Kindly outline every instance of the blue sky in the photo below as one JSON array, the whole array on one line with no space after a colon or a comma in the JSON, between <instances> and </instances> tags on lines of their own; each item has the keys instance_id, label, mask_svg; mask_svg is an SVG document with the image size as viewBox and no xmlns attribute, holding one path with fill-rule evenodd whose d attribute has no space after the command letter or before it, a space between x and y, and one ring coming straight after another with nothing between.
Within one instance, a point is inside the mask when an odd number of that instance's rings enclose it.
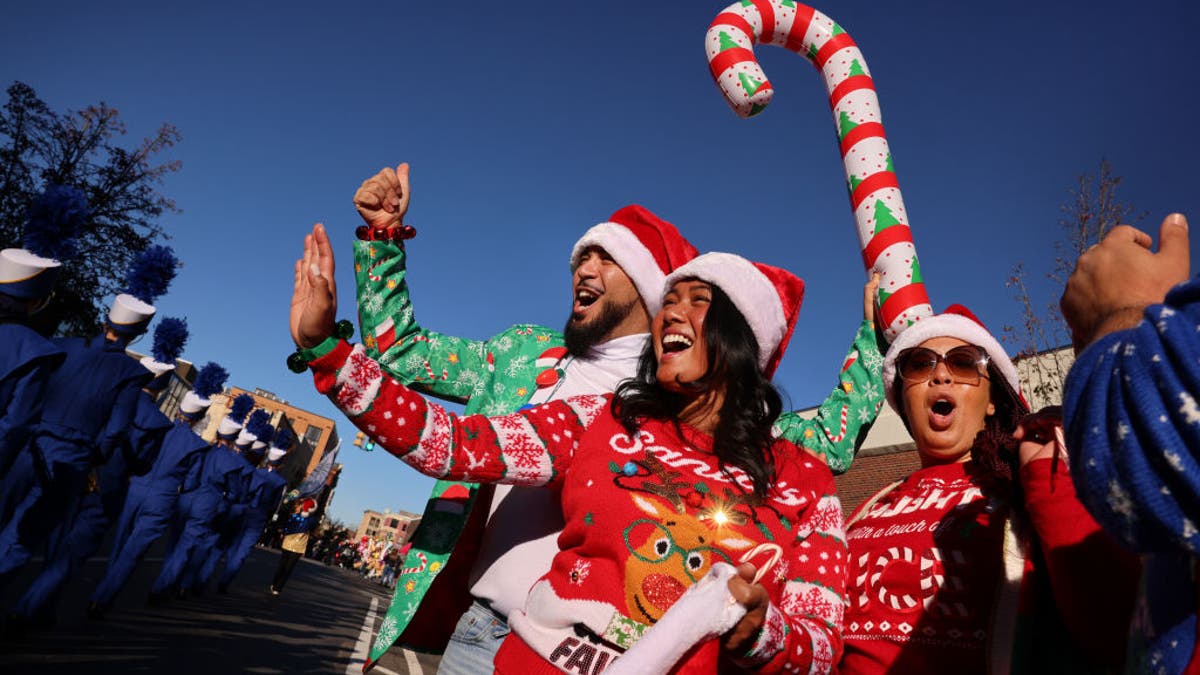
<instances>
[{"instance_id":1,"label":"blue sky","mask_svg":"<svg viewBox=\"0 0 1200 675\"><path fill-rule=\"evenodd\" d=\"M409 219L420 231L410 248L410 277L418 320L441 332L482 338L519 321L561 326L570 298L567 256L576 237L626 203L642 203L679 226L701 250L727 250L790 269L809 284L799 326L777 379L796 407L816 405L829 388L861 312L862 269L824 88L810 63L777 47L756 50L777 91L772 107L751 121L730 112L708 75L702 43L706 28L726 2L580 2L562 0L516 3L162 3L20 3L6 7L0 27L0 83L24 80L55 109L78 108L103 100L120 110L132 144L166 121L180 127L184 141L169 156L184 163L162 188L183 210L162 221L186 266L159 307L163 315L186 315L193 333L186 358L221 361L238 387L270 389L295 404L338 419L343 439L355 431L304 377L286 371L291 265L312 222L325 222L336 242L342 316L354 316L349 246L358 220L350 200L359 182L384 166L411 162L414 197ZM1200 224L1198 90L1200 8L1188 1L1011 3L944 2L886 3L858 0L816 5L856 38L872 71L924 274L935 308L962 301L996 331L1020 318L1005 281L1015 263L1024 261L1045 301L1053 293L1038 278L1051 265L1060 212L1077 177L1107 158L1124 178L1119 195L1149 214L1141 224L1155 234L1164 214L1180 210ZM356 524L364 508L422 510L429 482L386 454L345 447L345 470L332 515Z\"/></svg>"}]
</instances>

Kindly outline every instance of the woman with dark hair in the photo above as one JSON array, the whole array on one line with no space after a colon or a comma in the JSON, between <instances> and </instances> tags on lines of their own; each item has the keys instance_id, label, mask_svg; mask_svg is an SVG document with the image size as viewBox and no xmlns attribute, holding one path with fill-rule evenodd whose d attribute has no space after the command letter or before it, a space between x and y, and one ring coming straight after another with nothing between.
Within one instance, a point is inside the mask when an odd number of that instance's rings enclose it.
<instances>
[{"instance_id":1,"label":"woman with dark hair","mask_svg":"<svg viewBox=\"0 0 1200 675\"><path fill-rule=\"evenodd\" d=\"M707 635L675 665L689 672L715 672L720 666L746 670L825 672L838 663L846 565L840 505L830 471L819 459L770 433L782 404L769 380L789 340L801 302L804 283L788 272L726 254L707 254L687 263L668 277L662 310L653 318L650 345L643 355L636 379L621 386L615 394L573 397L501 417L455 416L392 380L358 347L332 338L301 352L314 372L317 387L381 445L426 475L472 481L561 486L565 526L552 567L531 589L524 608L510 616L513 630L496 656L495 669L502 673L600 672L633 645L687 590L720 562L738 566L727 587L747 614L723 635ZM332 311L327 305L303 316L293 334L299 346L332 334ZM302 305L328 289L322 278L298 273L295 294Z\"/></svg>"},{"instance_id":2,"label":"woman with dark hair","mask_svg":"<svg viewBox=\"0 0 1200 675\"><path fill-rule=\"evenodd\" d=\"M660 382L660 367L654 342L648 342L634 379L627 380L618 387L613 400L613 410L628 434L636 434L640 421L647 418L682 420L693 414L707 415L711 412L706 402L718 407L712 432L714 451L723 463L740 468L752 479L754 495L764 499L773 473L771 426L782 410L782 401L777 391L758 363L757 342L752 330L728 296L718 287L699 280L686 280L666 294L664 305L677 303L676 296L685 294L695 285L710 296L703 329L705 356L703 373L694 379L685 379L691 373L674 372L668 382Z\"/></svg>"},{"instance_id":3,"label":"woman with dark hair","mask_svg":"<svg viewBox=\"0 0 1200 675\"><path fill-rule=\"evenodd\" d=\"M875 494L854 512L847 524L850 559L842 673L919 673L1102 672L1122 666L1124 637L1131 614L1137 575L1136 561L1101 530L1076 497L1066 466L1059 413L1053 408L1031 416L1020 392L1017 370L999 343L965 307L953 306L942 314L919 322L899 335L885 356L883 375L886 395L914 439L922 463L919 470Z\"/></svg>"}]
</instances>

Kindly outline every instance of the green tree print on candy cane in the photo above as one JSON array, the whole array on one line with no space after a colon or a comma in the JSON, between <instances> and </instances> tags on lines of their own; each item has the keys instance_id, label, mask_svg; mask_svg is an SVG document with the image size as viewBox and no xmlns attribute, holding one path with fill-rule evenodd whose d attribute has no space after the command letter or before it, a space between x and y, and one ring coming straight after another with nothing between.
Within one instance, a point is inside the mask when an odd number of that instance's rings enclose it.
<instances>
[{"instance_id":1,"label":"green tree print on candy cane","mask_svg":"<svg viewBox=\"0 0 1200 675\"><path fill-rule=\"evenodd\" d=\"M849 179L848 184L849 191L852 196L853 192L862 181L863 179L856 177L858 176L851 175Z\"/></svg>"},{"instance_id":2,"label":"green tree print on candy cane","mask_svg":"<svg viewBox=\"0 0 1200 675\"><path fill-rule=\"evenodd\" d=\"M752 95L757 92L759 88L763 87L764 82L750 77L744 73L739 73L738 76L741 83L748 95Z\"/></svg>"},{"instance_id":3,"label":"green tree print on candy cane","mask_svg":"<svg viewBox=\"0 0 1200 675\"><path fill-rule=\"evenodd\" d=\"M839 114L838 127L839 125L839 140L844 139L849 132L858 126L858 124L852 121L846 111L841 111Z\"/></svg>"},{"instance_id":4,"label":"green tree print on candy cane","mask_svg":"<svg viewBox=\"0 0 1200 675\"><path fill-rule=\"evenodd\" d=\"M895 217L888 206L884 204L882 200L876 200L874 212L875 227L874 234L877 234L886 228L901 224Z\"/></svg>"},{"instance_id":5,"label":"green tree print on candy cane","mask_svg":"<svg viewBox=\"0 0 1200 675\"><path fill-rule=\"evenodd\" d=\"M923 283L923 279L919 261L916 255L914 254L911 267L911 279L912 283Z\"/></svg>"}]
</instances>

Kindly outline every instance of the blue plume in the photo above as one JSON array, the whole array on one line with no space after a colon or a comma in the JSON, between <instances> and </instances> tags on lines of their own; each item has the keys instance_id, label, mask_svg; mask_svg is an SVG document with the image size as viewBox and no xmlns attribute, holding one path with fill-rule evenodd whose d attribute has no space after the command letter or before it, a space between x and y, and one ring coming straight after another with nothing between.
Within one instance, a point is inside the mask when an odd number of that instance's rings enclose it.
<instances>
[{"instance_id":1,"label":"blue plume","mask_svg":"<svg viewBox=\"0 0 1200 675\"><path fill-rule=\"evenodd\" d=\"M39 256L65 262L77 254L76 240L91 217L91 211L84 193L76 187L57 185L48 185L44 192L35 198L28 208L24 239L24 248Z\"/></svg>"},{"instance_id":2,"label":"blue plume","mask_svg":"<svg viewBox=\"0 0 1200 675\"><path fill-rule=\"evenodd\" d=\"M239 423L243 423L255 404L255 400L253 396L247 393L243 393L234 398L227 417Z\"/></svg>"},{"instance_id":3,"label":"blue plume","mask_svg":"<svg viewBox=\"0 0 1200 675\"><path fill-rule=\"evenodd\" d=\"M275 431L270 424L270 413L264 409L259 409L252 412L246 426L246 430L256 436L259 441L269 444Z\"/></svg>"},{"instance_id":4,"label":"blue plume","mask_svg":"<svg viewBox=\"0 0 1200 675\"><path fill-rule=\"evenodd\" d=\"M189 336L186 320L172 317L165 317L160 321L155 330L153 342L152 353L155 360L161 363L174 364L181 354Z\"/></svg>"},{"instance_id":5,"label":"blue plume","mask_svg":"<svg viewBox=\"0 0 1200 675\"><path fill-rule=\"evenodd\" d=\"M204 365L199 373L193 386L193 391L199 396L206 399L221 391L228 376L228 372L218 364L214 362L209 362Z\"/></svg>"},{"instance_id":6,"label":"blue plume","mask_svg":"<svg viewBox=\"0 0 1200 675\"><path fill-rule=\"evenodd\" d=\"M272 445L277 448L282 449L289 449L293 443L294 439L294 435L286 426L276 431Z\"/></svg>"},{"instance_id":7,"label":"blue plume","mask_svg":"<svg viewBox=\"0 0 1200 675\"><path fill-rule=\"evenodd\" d=\"M126 292L152 306L158 298L165 293L175 276L179 261L169 247L158 245L149 247L137 256L129 270L126 279Z\"/></svg>"}]
</instances>

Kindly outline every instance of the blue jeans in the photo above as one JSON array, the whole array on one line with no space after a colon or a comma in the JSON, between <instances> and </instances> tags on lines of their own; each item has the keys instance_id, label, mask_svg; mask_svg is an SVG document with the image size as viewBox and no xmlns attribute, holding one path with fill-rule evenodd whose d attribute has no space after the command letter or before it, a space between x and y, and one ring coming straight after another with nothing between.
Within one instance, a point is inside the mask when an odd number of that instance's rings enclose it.
<instances>
[{"instance_id":1,"label":"blue jeans","mask_svg":"<svg viewBox=\"0 0 1200 675\"><path fill-rule=\"evenodd\" d=\"M476 600L459 620L442 657L437 673L441 675L477 675L481 673L490 673L494 671L493 662L498 649L510 631L507 621Z\"/></svg>"}]
</instances>

